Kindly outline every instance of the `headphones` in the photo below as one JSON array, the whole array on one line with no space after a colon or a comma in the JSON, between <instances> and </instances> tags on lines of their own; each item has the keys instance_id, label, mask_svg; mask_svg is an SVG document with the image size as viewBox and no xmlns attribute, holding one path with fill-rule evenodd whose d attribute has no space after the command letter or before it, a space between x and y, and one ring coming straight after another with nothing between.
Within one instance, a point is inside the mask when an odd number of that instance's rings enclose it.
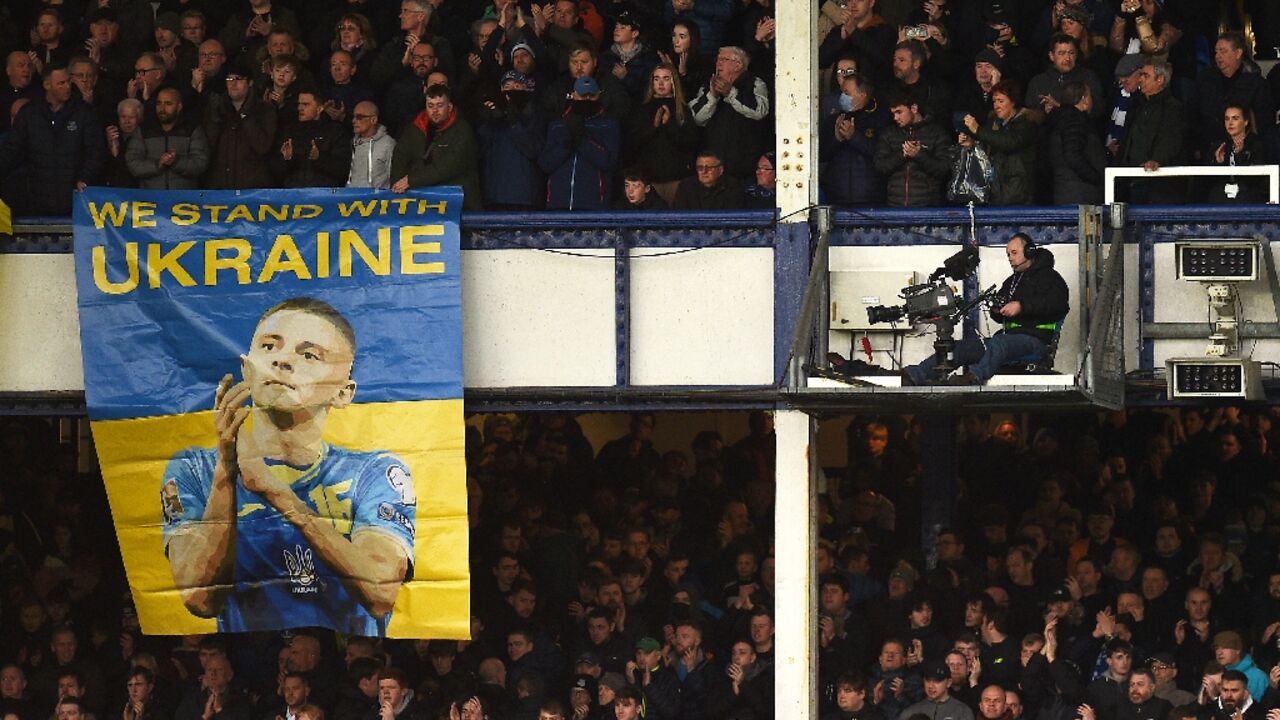
<instances>
[{"instance_id":1,"label":"headphones","mask_svg":"<svg viewBox=\"0 0 1280 720\"><path fill-rule=\"evenodd\" d=\"M1028 259L1033 259L1039 250L1039 247L1035 241L1029 236L1024 233L1018 232L1012 237L1021 238L1024 242L1023 255Z\"/></svg>"}]
</instances>

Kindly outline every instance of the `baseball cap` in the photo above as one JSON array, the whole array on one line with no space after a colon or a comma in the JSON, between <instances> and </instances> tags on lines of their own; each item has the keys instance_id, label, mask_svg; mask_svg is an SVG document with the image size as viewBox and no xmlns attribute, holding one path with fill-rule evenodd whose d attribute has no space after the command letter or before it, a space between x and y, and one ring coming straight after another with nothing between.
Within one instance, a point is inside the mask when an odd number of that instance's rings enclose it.
<instances>
[{"instance_id":1,"label":"baseball cap","mask_svg":"<svg viewBox=\"0 0 1280 720\"><path fill-rule=\"evenodd\" d=\"M944 681L950 679L950 673L949 669L943 661L936 660L928 663L924 666L922 675L924 680Z\"/></svg>"},{"instance_id":2,"label":"baseball cap","mask_svg":"<svg viewBox=\"0 0 1280 720\"><path fill-rule=\"evenodd\" d=\"M580 653L575 661L576 664L586 663L592 665L601 665L600 661L597 655L593 652L588 651Z\"/></svg>"},{"instance_id":3,"label":"baseball cap","mask_svg":"<svg viewBox=\"0 0 1280 720\"><path fill-rule=\"evenodd\" d=\"M597 682L595 678L589 675L583 674L579 674L575 678L570 688L575 688L585 690L594 700L597 694Z\"/></svg>"},{"instance_id":4,"label":"baseball cap","mask_svg":"<svg viewBox=\"0 0 1280 720\"><path fill-rule=\"evenodd\" d=\"M513 81L523 84L529 84L529 79L525 74L517 70L510 70L504 73L500 81L500 85L504 84L509 81Z\"/></svg>"},{"instance_id":5,"label":"baseball cap","mask_svg":"<svg viewBox=\"0 0 1280 720\"><path fill-rule=\"evenodd\" d=\"M1148 665L1159 664L1172 667L1176 666L1176 661L1174 657L1171 653L1162 651L1151 654L1148 658Z\"/></svg>"},{"instance_id":6,"label":"baseball cap","mask_svg":"<svg viewBox=\"0 0 1280 720\"><path fill-rule=\"evenodd\" d=\"M599 94L600 90L598 83L592 76L584 76L577 79L574 84L574 92L580 95L594 95Z\"/></svg>"},{"instance_id":7,"label":"baseball cap","mask_svg":"<svg viewBox=\"0 0 1280 720\"><path fill-rule=\"evenodd\" d=\"M655 638L645 636L639 639L636 644L635 649L646 652L652 652L660 649L661 645Z\"/></svg>"},{"instance_id":8,"label":"baseball cap","mask_svg":"<svg viewBox=\"0 0 1280 720\"><path fill-rule=\"evenodd\" d=\"M181 31L181 24L179 14L172 12L160 13L156 18L155 23L156 29L163 28L169 30L178 35Z\"/></svg>"},{"instance_id":9,"label":"baseball cap","mask_svg":"<svg viewBox=\"0 0 1280 720\"><path fill-rule=\"evenodd\" d=\"M88 23L91 24L102 21L118 22L118 17L117 13L114 9L108 8L100 8L93 11L88 17Z\"/></svg>"}]
</instances>

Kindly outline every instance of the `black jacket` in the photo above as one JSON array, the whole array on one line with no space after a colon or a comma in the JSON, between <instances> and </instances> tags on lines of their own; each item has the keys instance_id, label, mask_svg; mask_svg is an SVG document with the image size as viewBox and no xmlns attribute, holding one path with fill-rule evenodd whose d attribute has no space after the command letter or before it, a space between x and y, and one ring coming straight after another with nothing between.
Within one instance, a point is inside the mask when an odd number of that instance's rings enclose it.
<instances>
[{"instance_id":1,"label":"black jacket","mask_svg":"<svg viewBox=\"0 0 1280 720\"><path fill-rule=\"evenodd\" d=\"M1049 115L1049 160L1053 178L1053 203L1058 204L1099 204L1103 198L1103 180L1106 163L1106 155L1102 141L1088 116L1073 106L1062 106Z\"/></svg>"},{"instance_id":2,"label":"black jacket","mask_svg":"<svg viewBox=\"0 0 1280 720\"><path fill-rule=\"evenodd\" d=\"M711 188L705 187L694 177L683 179L677 187L673 205L676 210L728 210L744 208L745 200L741 184L734 178L726 173L717 185Z\"/></svg>"},{"instance_id":3,"label":"black jacket","mask_svg":"<svg viewBox=\"0 0 1280 720\"><path fill-rule=\"evenodd\" d=\"M74 97L55 112L44 98L32 100L18 114L0 146L0 176L6 175L21 166L25 168L28 182L24 188L25 197L9 198L16 214L67 216L71 214L73 190L77 182L92 184L98 181L106 156L104 134L92 107Z\"/></svg>"},{"instance_id":4,"label":"black jacket","mask_svg":"<svg viewBox=\"0 0 1280 720\"><path fill-rule=\"evenodd\" d=\"M284 187L344 187L349 172L351 160L350 134L344 125L323 116L315 121L295 122L284 130L277 139L270 157L272 171L278 183ZM291 158L286 161L279 150L285 141L291 141L292 149ZM317 149L317 159L311 160L310 151L313 141Z\"/></svg>"},{"instance_id":5,"label":"black jacket","mask_svg":"<svg viewBox=\"0 0 1280 720\"><path fill-rule=\"evenodd\" d=\"M950 175L955 155L955 146L948 132L934 123L923 122L903 128L893 125L883 131L875 158L876 169L887 178L887 201L891 207L924 207L941 205L943 189ZM901 146L908 140L917 140L923 145L920 153L913 158L905 157Z\"/></svg>"},{"instance_id":6,"label":"black jacket","mask_svg":"<svg viewBox=\"0 0 1280 720\"><path fill-rule=\"evenodd\" d=\"M998 293L1006 302L1017 301L1021 304L1021 312L1017 317L1010 319L995 313L999 305L992 308L991 316L997 323L1004 323L1006 332L1030 334L1048 343L1054 332L1039 326L1060 322L1069 312L1069 292L1065 281L1054 269L1054 255L1046 248L1037 248L1031 255L1032 264L1026 271L1015 273L1005 280Z\"/></svg>"}]
</instances>

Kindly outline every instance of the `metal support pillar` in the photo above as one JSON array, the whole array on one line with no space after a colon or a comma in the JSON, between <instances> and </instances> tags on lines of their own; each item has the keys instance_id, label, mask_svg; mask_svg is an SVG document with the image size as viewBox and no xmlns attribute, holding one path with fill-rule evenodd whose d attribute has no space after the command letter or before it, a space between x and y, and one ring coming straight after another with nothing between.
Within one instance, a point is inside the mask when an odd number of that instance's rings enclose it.
<instances>
[{"instance_id":1,"label":"metal support pillar","mask_svg":"<svg viewBox=\"0 0 1280 720\"><path fill-rule=\"evenodd\" d=\"M809 720L817 717L816 549L817 532L816 473L816 420L799 410L780 410L775 414L776 454L776 526L780 529L775 538L776 577L775 582L775 717L793 720Z\"/></svg>"}]
</instances>

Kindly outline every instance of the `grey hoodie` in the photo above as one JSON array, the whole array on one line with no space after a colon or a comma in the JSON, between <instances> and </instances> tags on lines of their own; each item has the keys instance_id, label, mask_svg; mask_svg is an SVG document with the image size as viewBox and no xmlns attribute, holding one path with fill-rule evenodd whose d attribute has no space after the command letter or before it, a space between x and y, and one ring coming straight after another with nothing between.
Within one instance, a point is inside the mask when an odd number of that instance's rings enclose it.
<instances>
[{"instance_id":1,"label":"grey hoodie","mask_svg":"<svg viewBox=\"0 0 1280 720\"><path fill-rule=\"evenodd\" d=\"M352 159L346 187L368 187L386 189L390 187L391 182L390 178L391 160L396 142L380 124L372 138L354 137L352 141Z\"/></svg>"}]
</instances>

